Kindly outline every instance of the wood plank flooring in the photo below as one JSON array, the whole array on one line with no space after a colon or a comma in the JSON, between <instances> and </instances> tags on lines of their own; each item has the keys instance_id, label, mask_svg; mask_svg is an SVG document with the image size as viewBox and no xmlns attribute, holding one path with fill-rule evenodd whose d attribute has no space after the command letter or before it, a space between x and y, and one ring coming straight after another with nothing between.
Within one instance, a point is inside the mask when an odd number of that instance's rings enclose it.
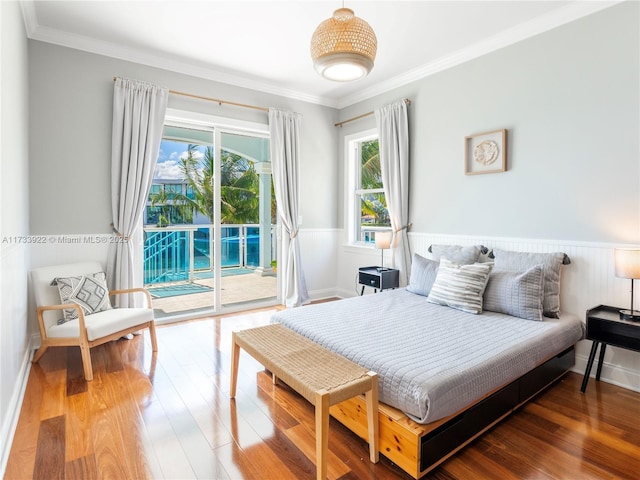
<instances>
[{"instance_id":1,"label":"wood plank flooring","mask_svg":"<svg viewBox=\"0 0 640 480\"><path fill-rule=\"evenodd\" d=\"M80 354L76 347L51 348L37 365L33 365L4 478L9 480L34 479L315 479L314 407L285 386L274 386L262 366L243 352L240 361L237 400L228 399L231 335L232 330L267 324L274 309L263 310L158 327L159 352L153 357L147 334L102 345L91 350L95 380L84 382ZM430 473L426 479L583 479L638 478L640 467L640 394L591 379L586 394L579 393L581 377L573 372ZM379 464L370 464L367 445L332 418L330 430L328 471L330 479L406 479L411 478L382 456Z\"/></svg>"}]
</instances>

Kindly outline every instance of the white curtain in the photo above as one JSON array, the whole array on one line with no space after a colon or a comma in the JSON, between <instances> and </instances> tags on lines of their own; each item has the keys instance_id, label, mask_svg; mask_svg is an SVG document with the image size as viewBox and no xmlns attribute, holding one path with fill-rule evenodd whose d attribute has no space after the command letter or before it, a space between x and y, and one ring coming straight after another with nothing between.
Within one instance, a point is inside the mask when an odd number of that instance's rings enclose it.
<instances>
[{"instance_id":1,"label":"white curtain","mask_svg":"<svg viewBox=\"0 0 640 480\"><path fill-rule=\"evenodd\" d=\"M116 241L110 245L107 267L110 289L122 289L140 286L141 279L136 279L133 255L134 244L133 239L145 209L146 201L152 181L161 141L168 96L168 89L138 81L118 78L114 83L111 174L111 185L113 229ZM125 307L134 302L126 296L120 296L118 306Z\"/></svg>"},{"instance_id":2,"label":"white curtain","mask_svg":"<svg viewBox=\"0 0 640 480\"><path fill-rule=\"evenodd\" d=\"M374 110L379 136L379 146L382 180L393 233L392 242L392 249L393 265L400 271L400 286L407 286L411 265L411 256L407 231L410 225L408 220L409 214L409 142L407 106L404 100Z\"/></svg>"},{"instance_id":3,"label":"white curtain","mask_svg":"<svg viewBox=\"0 0 640 480\"><path fill-rule=\"evenodd\" d=\"M298 220L299 216L299 170L300 132L301 114L272 108L269 111L270 151L277 208L287 237L283 239L282 251L285 262L284 272L285 276L283 280L285 305L290 308L308 303L309 299L302 267L298 234L299 230Z\"/></svg>"}]
</instances>

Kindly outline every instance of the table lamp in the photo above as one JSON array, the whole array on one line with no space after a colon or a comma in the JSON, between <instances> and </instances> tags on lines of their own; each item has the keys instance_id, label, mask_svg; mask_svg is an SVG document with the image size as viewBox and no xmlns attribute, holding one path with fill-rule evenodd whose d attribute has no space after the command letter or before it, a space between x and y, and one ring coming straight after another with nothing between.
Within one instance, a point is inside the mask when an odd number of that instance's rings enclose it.
<instances>
[{"instance_id":1,"label":"table lamp","mask_svg":"<svg viewBox=\"0 0 640 480\"><path fill-rule=\"evenodd\" d=\"M633 303L634 299L634 279L640 279L640 248L617 248L614 250L615 264L615 274L617 277L631 279L631 305L629 310L624 309L620 311L620 318L625 320L640 321L640 311L634 309Z\"/></svg>"},{"instance_id":2,"label":"table lamp","mask_svg":"<svg viewBox=\"0 0 640 480\"><path fill-rule=\"evenodd\" d=\"M384 250L390 248L392 232L390 231L379 231L375 233L375 247L382 250L381 267L380 265L379 271L385 270L384 265Z\"/></svg>"}]
</instances>

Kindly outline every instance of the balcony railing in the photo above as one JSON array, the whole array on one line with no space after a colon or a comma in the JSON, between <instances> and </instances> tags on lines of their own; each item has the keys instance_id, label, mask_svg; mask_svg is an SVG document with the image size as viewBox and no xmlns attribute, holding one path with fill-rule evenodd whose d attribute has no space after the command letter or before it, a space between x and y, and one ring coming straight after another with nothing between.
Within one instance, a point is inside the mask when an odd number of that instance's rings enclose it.
<instances>
[{"instance_id":1,"label":"balcony railing","mask_svg":"<svg viewBox=\"0 0 640 480\"><path fill-rule=\"evenodd\" d=\"M144 227L144 281L145 285L189 280L193 280L196 276L213 270L213 225L181 225L166 227ZM270 233L271 257L262 262L260 255L260 226L252 224L243 224L239 225L221 225L221 268L232 267L246 267L251 268L270 265L272 259L276 259L275 226L271 226Z\"/></svg>"},{"instance_id":2,"label":"balcony railing","mask_svg":"<svg viewBox=\"0 0 640 480\"><path fill-rule=\"evenodd\" d=\"M375 236L376 232L386 232L390 231L390 227L371 226L367 225L360 225L360 241L366 244L375 244Z\"/></svg>"}]
</instances>

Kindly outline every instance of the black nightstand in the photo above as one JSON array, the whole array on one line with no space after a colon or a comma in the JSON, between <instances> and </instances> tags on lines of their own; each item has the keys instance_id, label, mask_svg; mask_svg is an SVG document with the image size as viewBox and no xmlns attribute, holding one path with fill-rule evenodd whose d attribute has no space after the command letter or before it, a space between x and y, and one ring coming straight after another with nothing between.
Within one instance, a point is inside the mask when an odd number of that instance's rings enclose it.
<instances>
[{"instance_id":1,"label":"black nightstand","mask_svg":"<svg viewBox=\"0 0 640 480\"><path fill-rule=\"evenodd\" d=\"M640 322L636 322L628 320L621 320L619 314L620 308L609 306L601 305L587 311L586 316L586 325L587 329L586 338L593 341L581 388L581 392L585 392L593 363L598 345L601 344L597 371L596 374L596 381L599 381L606 348L607 345L610 345L640 352Z\"/></svg>"},{"instance_id":2,"label":"black nightstand","mask_svg":"<svg viewBox=\"0 0 640 480\"><path fill-rule=\"evenodd\" d=\"M374 293L378 290L393 289L398 288L399 284L399 271L395 269L385 268L373 266L359 268L358 283L362 285L362 287L360 295L363 296L365 285L374 288Z\"/></svg>"}]
</instances>

